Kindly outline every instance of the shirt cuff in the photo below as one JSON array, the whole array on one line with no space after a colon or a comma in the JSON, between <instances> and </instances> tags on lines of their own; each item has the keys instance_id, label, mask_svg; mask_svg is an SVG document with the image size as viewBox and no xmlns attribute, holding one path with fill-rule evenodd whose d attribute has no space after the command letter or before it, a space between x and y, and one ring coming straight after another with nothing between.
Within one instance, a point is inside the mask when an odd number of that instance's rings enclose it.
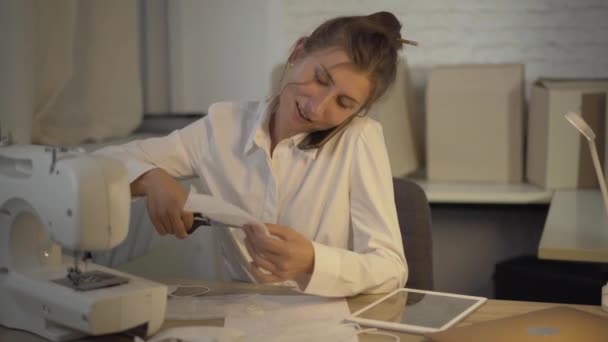
<instances>
[{"instance_id":1,"label":"shirt cuff","mask_svg":"<svg viewBox=\"0 0 608 342\"><path fill-rule=\"evenodd\" d=\"M332 296L332 293L340 291L335 291L337 286L337 281L340 268L340 255L336 252L334 248L312 241L314 250L314 267L313 272L307 285L303 292L307 294L311 294L325 296Z\"/></svg>"}]
</instances>

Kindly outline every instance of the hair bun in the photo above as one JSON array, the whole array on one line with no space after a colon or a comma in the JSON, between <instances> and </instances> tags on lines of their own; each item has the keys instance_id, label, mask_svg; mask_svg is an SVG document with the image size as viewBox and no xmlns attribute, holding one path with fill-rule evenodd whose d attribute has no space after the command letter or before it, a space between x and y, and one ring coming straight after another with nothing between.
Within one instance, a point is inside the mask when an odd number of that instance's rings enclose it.
<instances>
[{"instance_id":1,"label":"hair bun","mask_svg":"<svg viewBox=\"0 0 608 342\"><path fill-rule=\"evenodd\" d=\"M392 36L396 39L401 39L401 30L402 26L401 24L394 14L386 11L382 11L371 14L367 16L369 20L382 27L384 31L388 34Z\"/></svg>"}]
</instances>

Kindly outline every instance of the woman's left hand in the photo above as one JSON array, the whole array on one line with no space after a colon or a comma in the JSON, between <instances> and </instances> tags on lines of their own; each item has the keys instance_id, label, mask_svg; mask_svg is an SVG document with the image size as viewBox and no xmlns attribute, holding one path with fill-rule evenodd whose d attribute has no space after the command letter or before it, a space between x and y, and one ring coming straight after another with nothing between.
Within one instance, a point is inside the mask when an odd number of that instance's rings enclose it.
<instances>
[{"instance_id":1,"label":"woman's left hand","mask_svg":"<svg viewBox=\"0 0 608 342\"><path fill-rule=\"evenodd\" d=\"M314 250L312 242L293 229L288 227L274 224L266 224L271 236L266 235L254 227L249 226L245 226L244 230L247 236L245 240L245 244L253 260L252 267L253 274L257 281L261 283L268 283L294 279L301 285L312 273L314 266ZM262 272L259 268L269 271L270 274Z\"/></svg>"}]
</instances>

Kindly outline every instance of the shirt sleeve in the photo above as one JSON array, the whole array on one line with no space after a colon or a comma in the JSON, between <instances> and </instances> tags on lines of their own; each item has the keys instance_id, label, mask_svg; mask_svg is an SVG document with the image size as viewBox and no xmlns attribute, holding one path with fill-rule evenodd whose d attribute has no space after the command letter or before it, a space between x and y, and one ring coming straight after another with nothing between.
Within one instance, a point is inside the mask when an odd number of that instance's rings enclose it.
<instances>
[{"instance_id":1,"label":"shirt sleeve","mask_svg":"<svg viewBox=\"0 0 608 342\"><path fill-rule=\"evenodd\" d=\"M362 293L385 293L404 286L407 279L408 271L403 249L402 240L395 205L391 171L381 127L378 123L365 126L357 140L350 172L350 208L353 250L331 247L313 241L315 256L313 273L303 292L313 294L334 297L350 296Z\"/></svg>"},{"instance_id":2,"label":"shirt sleeve","mask_svg":"<svg viewBox=\"0 0 608 342\"><path fill-rule=\"evenodd\" d=\"M190 177L196 174L195 166L200 159L201 143L205 141L206 131L205 117L183 128L172 132L166 136L137 140L121 145L111 146L103 148L93 153L103 155L122 161L127 170L129 182L131 183L144 173L154 168L161 168L174 177Z\"/></svg>"}]
</instances>

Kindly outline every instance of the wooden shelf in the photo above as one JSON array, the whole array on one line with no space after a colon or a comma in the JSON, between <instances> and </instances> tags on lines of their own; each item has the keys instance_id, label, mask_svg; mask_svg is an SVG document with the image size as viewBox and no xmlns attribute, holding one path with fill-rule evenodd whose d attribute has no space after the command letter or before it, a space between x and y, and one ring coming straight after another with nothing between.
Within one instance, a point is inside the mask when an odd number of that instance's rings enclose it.
<instances>
[{"instance_id":1,"label":"wooden shelf","mask_svg":"<svg viewBox=\"0 0 608 342\"><path fill-rule=\"evenodd\" d=\"M421 179L411 179L423 188L430 203L480 204L547 204L551 202L553 191L542 188L538 186L526 183L512 184L489 183L477 182L433 182Z\"/></svg>"},{"instance_id":2,"label":"wooden shelf","mask_svg":"<svg viewBox=\"0 0 608 342\"><path fill-rule=\"evenodd\" d=\"M539 258L575 261L601 262L608 263L608 218L606 214L602 197L599 190L573 190L571 191L556 191L552 201L544 228L538 251Z\"/></svg>"}]
</instances>

